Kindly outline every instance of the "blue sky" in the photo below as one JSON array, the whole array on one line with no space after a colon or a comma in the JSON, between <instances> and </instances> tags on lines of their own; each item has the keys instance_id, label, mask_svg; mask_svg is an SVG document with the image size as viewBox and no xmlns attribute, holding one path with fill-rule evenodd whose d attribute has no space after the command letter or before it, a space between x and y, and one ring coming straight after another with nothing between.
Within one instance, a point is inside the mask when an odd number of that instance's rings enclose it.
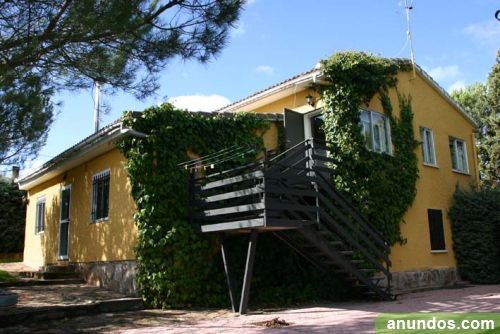
<instances>
[{"instance_id":1,"label":"blue sky","mask_svg":"<svg viewBox=\"0 0 500 334\"><path fill-rule=\"evenodd\" d=\"M237 26L232 33L227 45L217 58L205 64L189 61L173 60L161 74L161 86L156 95L140 102L126 92L102 98L111 111L102 118L102 124L107 124L117 118L126 110L142 110L161 101L172 99L182 107L209 110L246 96L256 91L313 67L321 59L341 50L356 50L367 51L386 57L409 57L409 47L406 42L406 17L402 0L251 0L245 7ZM494 14L500 7L497 0L440 1L431 0L414 0L411 15L413 42L416 62L447 90L480 81L484 82L495 59L496 51L500 49L500 21L495 20ZM37 160L27 163L26 168L32 167L48 160L93 132L93 106L92 91L63 92L54 99L61 102L56 120L51 128L46 145L41 151Z\"/></svg>"}]
</instances>

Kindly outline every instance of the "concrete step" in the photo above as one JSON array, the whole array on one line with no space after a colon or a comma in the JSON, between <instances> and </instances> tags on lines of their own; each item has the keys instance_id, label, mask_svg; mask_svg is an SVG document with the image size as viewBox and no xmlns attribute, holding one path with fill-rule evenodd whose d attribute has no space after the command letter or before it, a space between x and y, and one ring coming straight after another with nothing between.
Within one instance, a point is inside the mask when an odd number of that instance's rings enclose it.
<instances>
[{"instance_id":1,"label":"concrete step","mask_svg":"<svg viewBox=\"0 0 500 334\"><path fill-rule=\"evenodd\" d=\"M84 280L80 278L66 279L45 279L45 280L33 278L19 278L18 280L10 282L0 282L0 288L10 287L33 286L59 285L83 284L87 284Z\"/></svg>"},{"instance_id":2,"label":"concrete step","mask_svg":"<svg viewBox=\"0 0 500 334\"><path fill-rule=\"evenodd\" d=\"M12 326L21 324L27 321L37 321L52 320L104 313L131 311L143 309L143 302L141 298L121 298L99 301L89 304L67 305L63 305L40 307L35 307L31 309L25 308L21 308L18 310L12 310L8 312L0 312L0 328Z\"/></svg>"}]
</instances>

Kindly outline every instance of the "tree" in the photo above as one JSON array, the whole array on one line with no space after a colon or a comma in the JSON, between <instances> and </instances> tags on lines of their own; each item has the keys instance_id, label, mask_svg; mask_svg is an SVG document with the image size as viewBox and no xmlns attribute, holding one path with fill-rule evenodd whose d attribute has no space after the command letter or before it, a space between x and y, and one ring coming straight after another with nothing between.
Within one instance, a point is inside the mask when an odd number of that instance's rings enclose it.
<instances>
[{"instance_id":1,"label":"tree","mask_svg":"<svg viewBox=\"0 0 500 334\"><path fill-rule=\"evenodd\" d=\"M25 192L20 190L17 185L11 180L6 178L0 177L0 252L20 252L23 250L25 226L25 219L26 207Z\"/></svg>"},{"instance_id":2,"label":"tree","mask_svg":"<svg viewBox=\"0 0 500 334\"><path fill-rule=\"evenodd\" d=\"M99 1L95 0L0 0L0 164L9 164L22 162L29 157L34 156L45 140L47 132L53 118L53 104L50 98L59 90L89 88L96 82L106 85L106 91L110 93L120 90L130 92L138 98L143 98L155 92L158 87L158 73L175 57L205 62L218 53L225 44L229 30L239 16L244 0L130 0L126 1L116 0Z\"/></svg>"},{"instance_id":3,"label":"tree","mask_svg":"<svg viewBox=\"0 0 500 334\"><path fill-rule=\"evenodd\" d=\"M477 148L480 168L481 180L484 185L495 186L500 185L500 50L497 55L496 63L489 74L486 84L478 83L469 86L464 89L453 91L452 95L476 121L479 125L477 139Z\"/></svg>"}]
</instances>

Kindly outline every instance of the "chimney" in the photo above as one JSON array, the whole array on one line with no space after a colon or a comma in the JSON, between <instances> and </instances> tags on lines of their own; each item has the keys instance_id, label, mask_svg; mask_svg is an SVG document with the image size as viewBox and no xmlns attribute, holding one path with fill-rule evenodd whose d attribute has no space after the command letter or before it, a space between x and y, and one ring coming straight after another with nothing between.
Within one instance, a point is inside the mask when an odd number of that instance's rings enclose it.
<instances>
[{"instance_id":1,"label":"chimney","mask_svg":"<svg viewBox=\"0 0 500 334\"><path fill-rule=\"evenodd\" d=\"M14 180L18 178L19 177L20 167L18 166L12 166L12 180Z\"/></svg>"}]
</instances>

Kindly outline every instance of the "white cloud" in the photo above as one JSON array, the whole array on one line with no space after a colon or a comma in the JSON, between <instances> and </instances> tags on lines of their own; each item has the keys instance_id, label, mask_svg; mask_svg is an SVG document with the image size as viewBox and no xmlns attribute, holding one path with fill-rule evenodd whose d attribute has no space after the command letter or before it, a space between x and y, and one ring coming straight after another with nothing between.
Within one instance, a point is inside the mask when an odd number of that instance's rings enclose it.
<instances>
[{"instance_id":1,"label":"white cloud","mask_svg":"<svg viewBox=\"0 0 500 334\"><path fill-rule=\"evenodd\" d=\"M204 95L199 94L195 95L180 96L169 98L167 102L171 103L178 108L185 109L192 111L213 111L218 109L226 105L230 104L231 101L226 97L219 95Z\"/></svg>"},{"instance_id":2,"label":"white cloud","mask_svg":"<svg viewBox=\"0 0 500 334\"><path fill-rule=\"evenodd\" d=\"M438 81L451 80L456 78L461 75L461 73L458 66L456 65L450 65L448 66L438 66L433 68L427 69L428 74L435 80Z\"/></svg>"},{"instance_id":3,"label":"white cloud","mask_svg":"<svg viewBox=\"0 0 500 334\"><path fill-rule=\"evenodd\" d=\"M255 68L256 72L261 73L262 73L270 75L274 74L274 68L268 65L260 65Z\"/></svg>"},{"instance_id":4,"label":"white cloud","mask_svg":"<svg viewBox=\"0 0 500 334\"><path fill-rule=\"evenodd\" d=\"M465 88L466 87L466 83L462 80L457 80L448 88L448 92L453 92L455 90L461 90Z\"/></svg>"},{"instance_id":5,"label":"white cloud","mask_svg":"<svg viewBox=\"0 0 500 334\"><path fill-rule=\"evenodd\" d=\"M478 23L471 24L467 26L464 30L465 34L470 36L475 39L480 43L486 46L495 48L495 50L500 48L500 24L495 20L491 20Z\"/></svg>"}]
</instances>

